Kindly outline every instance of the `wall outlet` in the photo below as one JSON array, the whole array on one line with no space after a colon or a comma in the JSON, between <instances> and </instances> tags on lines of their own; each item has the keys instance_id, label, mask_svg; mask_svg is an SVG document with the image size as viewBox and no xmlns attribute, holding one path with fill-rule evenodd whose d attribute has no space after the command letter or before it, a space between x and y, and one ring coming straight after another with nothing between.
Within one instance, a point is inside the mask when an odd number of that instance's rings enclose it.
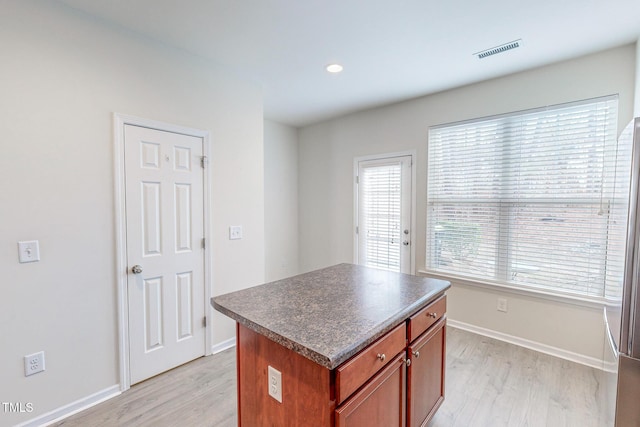
<instances>
[{"instance_id":1,"label":"wall outlet","mask_svg":"<svg viewBox=\"0 0 640 427\"><path fill-rule=\"evenodd\" d=\"M268 389L269 395L282 404L282 377L281 372L277 370L271 366L268 366Z\"/></svg>"},{"instance_id":2,"label":"wall outlet","mask_svg":"<svg viewBox=\"0 0 640 427\"><path fill-rule=\"evenodd\" d=\"M29 376L43 371L45 370L45 358L44 351L43 351L29 355L24 356L24 362L25 376Z\"/></svg>"},{"instance_id":3,"label":"wall outlet","mask_svg":"<svg viewBox=\"0 0 640 427\"><path fill-rule=\"evenodd\" d=\"M501 312L505 312L506 313L508 309L507 300L506 298L498 298L497 301L497 310Z\"/></svg>"}]
</instances>

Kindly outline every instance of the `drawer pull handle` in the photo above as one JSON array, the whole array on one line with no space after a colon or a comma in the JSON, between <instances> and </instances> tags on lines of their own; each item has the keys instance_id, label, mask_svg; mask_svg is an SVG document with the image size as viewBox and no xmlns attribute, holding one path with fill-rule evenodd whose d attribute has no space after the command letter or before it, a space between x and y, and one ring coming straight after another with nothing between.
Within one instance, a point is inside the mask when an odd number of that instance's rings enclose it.
<instances>
[{"instance_id":1,"label":"drawer pull handle","mask_svg":"<svg viewBox=\"0 0 640 427\"><path fill-rule=\"evenodd\" d=\"M412 353L415 358L419 358L420 357L420 353L419 351L416 351L412 352Z\"/></svg>"},{"instance_id":2,"label":"drawer pull handle","mask_svg":"<svg viewBox=\"0 0 640 427\"><path fill-rule=\"evenodd\" d=\"M427 315L425 316L430 317L435 319L436 317L437 319L437 313L433 312L435 313L431 313L429 312L425 314Z\"/></svg>"},{"instance_id":3,"label":"drawer pull handle","mask_svg":"<svg viewBox=\"0 0 640 427\"><path fill-rule=\"evenodd\" d=\"M384 362L386 358L385 354L383 352L382 354L378 353L377 356L378 360L379 358L381 362Z\"/></svg>"}]
</instances>

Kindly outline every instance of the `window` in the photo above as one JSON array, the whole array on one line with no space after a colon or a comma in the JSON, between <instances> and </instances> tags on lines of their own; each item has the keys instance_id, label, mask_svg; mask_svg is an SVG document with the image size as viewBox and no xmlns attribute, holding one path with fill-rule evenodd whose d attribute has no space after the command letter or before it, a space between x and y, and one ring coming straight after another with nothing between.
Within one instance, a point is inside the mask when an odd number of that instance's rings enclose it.
<instances>
[{"instance_id":1,"label":"window","mask_svg":"<svg viewBox=\"0 0 640 427\"><path fill-rule=\"evenodd\" d=\"M623 269L631 146L619 146L616 138L617 118L617 96L608 97L435 127L429 129L427 195L427 271L443 275L459 276L478 281L547 290L552 292L598 298L613 296L620 292Z\"/></svg>"}]
</instances>

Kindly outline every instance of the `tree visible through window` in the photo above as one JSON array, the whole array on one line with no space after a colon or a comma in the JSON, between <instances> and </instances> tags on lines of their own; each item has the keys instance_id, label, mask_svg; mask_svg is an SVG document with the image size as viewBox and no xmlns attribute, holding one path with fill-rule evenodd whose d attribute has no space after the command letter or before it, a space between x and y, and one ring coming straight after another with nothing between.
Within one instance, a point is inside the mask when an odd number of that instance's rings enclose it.
<instances>
[{"instance_id":1,"label":"tree visible through window","mask_svg":"<svg viewBox=\"0 0 640 427\"><path fill-rule=\"evenodd\" d=\"M430 128L428 145L427 220L427 270L441 274L467 277L476 280L545 289L591 297L604 297L618 292L622 281L631 147L617 145L617 97L607 97Z\"/></svg>"}]
</instances>

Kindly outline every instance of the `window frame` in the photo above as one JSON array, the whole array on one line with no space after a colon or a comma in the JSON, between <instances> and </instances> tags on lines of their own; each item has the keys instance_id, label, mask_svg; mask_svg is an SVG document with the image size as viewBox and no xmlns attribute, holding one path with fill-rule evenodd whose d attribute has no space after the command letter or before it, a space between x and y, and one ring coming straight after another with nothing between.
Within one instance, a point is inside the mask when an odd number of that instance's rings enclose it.
<instances>
[{"instance_id":1,"label":"window frame","mask_svg":"<svg viewBox=\"0 0 640 427\"><path fill-rule=\"evenodd\" d=\"M600 307L611 303L606 294L606 284L602 296L591 295L563 290L559 287L545 287L522 283L509 282L510 265L513 260L513 247L517 242L506 237L514 227L515 217L509 213L522 204L523 200L509 200L509 196L490 199L486 198L472 201L464 200L465 204L474 202L482 206L498 206L498 220L496 224L496 239L503 240L506 244L497 245L497 250L504 252L503 256L494 256L495 266L494 279L470 276L440 270L430 269L429 265L434 265L436 253L430 246L435 245L434 226L429 224L431 220L429 210L433 202L428 196L429 182L429 171L427 171L426 182L425 254L424 263L424 269L419 270L420 274L447 280L451 280L464 285L506 290L518 294L533 295L554 300L569 301L577 304L592 307ZM485 122L492 120L507 120L511 117L519 118L528 114L606 101L616 101L615 131L616 140L618 136L619 95L612 95L538 108L517 111L509 113L432 126L428 130ZM525 206L543 205L551 202L565 205L600 204L601 200L594 197L551 199L540 198L525 199ZM429 166L429 149L427 145L427 169ZM610 201L615 203L622 198L616 197ZM606 256L601 259L601 263L606 263ZM506 124L501 124L499 128L507 128ZM509 150L515 144L509 143ZM507 186L501 186L501 190L505 190ZM445 203L444 199L440 199L440 203ZM502 157L503 163L507 157ZM603 280L607 273L603 273Z\"/></svg>"}]
</instances>

